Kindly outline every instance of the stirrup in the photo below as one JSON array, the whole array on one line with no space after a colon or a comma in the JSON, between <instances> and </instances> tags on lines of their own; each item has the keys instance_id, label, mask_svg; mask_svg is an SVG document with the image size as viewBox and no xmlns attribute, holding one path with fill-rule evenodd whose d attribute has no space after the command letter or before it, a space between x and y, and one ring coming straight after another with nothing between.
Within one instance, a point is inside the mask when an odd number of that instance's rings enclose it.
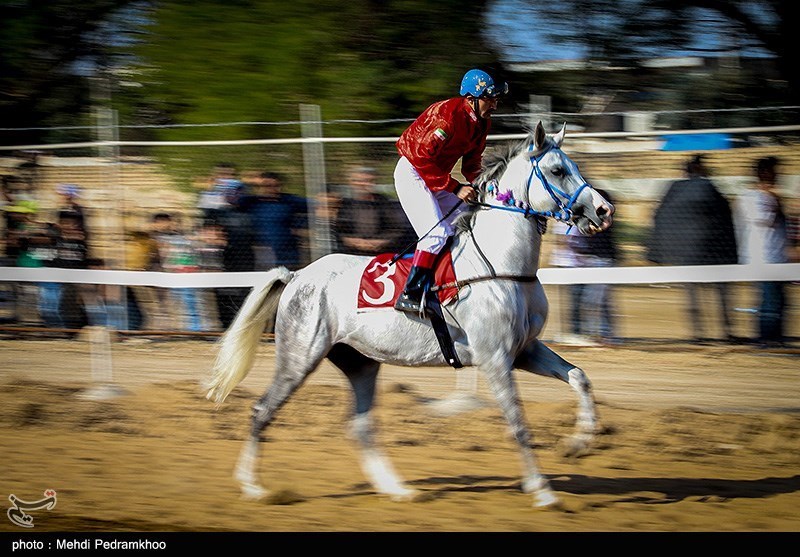
<instances>
[{"instance_id":1,"label":"stirrup","mask_svg":"<svg viewBox=\"0 0 800 557\"><path fill-rule=\"evenodd\" d=\"M419 301L415 300L411 297L405 294L401 294L394 306L395 310L406 312L413 313L417 314L422 312L423 308L421 300Z\"/></svg>"}]
</instances>

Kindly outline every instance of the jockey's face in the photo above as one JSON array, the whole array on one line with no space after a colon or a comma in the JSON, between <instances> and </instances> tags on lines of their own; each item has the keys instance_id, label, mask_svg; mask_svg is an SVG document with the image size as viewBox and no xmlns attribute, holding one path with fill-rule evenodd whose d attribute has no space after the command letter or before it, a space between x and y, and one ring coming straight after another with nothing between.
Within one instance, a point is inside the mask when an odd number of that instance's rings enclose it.
<instances>
[{"instance_id":1,"label":"jockey's face","mask_svg":"<svg viewBox=\"0 0 800 557\"><path fill-rule=\"evenodd\" d=\"M492 113L496 110L498 103L498 98L482 97L478 99L478 114L482 119L487 119L491 118Z\"/></svg>"}]
</instances>

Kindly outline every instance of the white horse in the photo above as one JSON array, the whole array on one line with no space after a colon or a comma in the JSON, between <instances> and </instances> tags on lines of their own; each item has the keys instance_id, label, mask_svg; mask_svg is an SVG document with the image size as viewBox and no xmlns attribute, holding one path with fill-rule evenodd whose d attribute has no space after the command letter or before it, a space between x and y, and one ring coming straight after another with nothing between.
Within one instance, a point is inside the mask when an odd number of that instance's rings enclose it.
<instances>
[{"instance_id":1,"label":"white horse","mask_svg":"<svg viewBox=\"0 0 800 557\"><path fill-rule=\"evenodd\" d=\"M545 324L549 305L543 287L536 278L544 219L550 217L576 225L582 233L593 234L610 226L614 207L584 181L577 166L561 149L566 125L555 135L547 135L540 121L528 139L487 165L478 184L478 203L463 216L451 249L456 275L461 281L458 300L446 307L448 327L458 357L465 366L476 366L484 374L519 446L523 471L522 490L533 495L533 506L542 507L559 503L545 476L540 473L515 382L515 369L563 380L576 391L579 405L573 446L586 448L598 426L591 384L583 370L561 358L537 339ZM229 329L222 335L206 397L220 404L249 371L265 327L274 322L276 367L272 384L254 406L250 435L243 448L235 472L245 497L260 498L270 493L258 483L257 467L261 435L284 404L326 357L349 379L354 395L352 430L360 448L362 470L376 491L397 500L414 498L416 491L408 488L379 447L371 415L380 365L419 366L447 365L429 320L389 308L358 313L357 298L360 279L370 257L330 254L293 273L282 266L266 272L264 285L253 289Z\"/></svg>"}]
</instances>

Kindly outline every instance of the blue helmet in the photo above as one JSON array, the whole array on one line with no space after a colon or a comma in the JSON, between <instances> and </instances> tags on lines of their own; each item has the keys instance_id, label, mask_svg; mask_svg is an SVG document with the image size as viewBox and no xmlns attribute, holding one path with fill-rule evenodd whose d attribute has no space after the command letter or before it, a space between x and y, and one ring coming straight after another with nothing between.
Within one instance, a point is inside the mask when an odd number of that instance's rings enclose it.
<instances>
[{"instance_id":1,"label":"blue helmet","mask_svg":"<svg viewBox=\"0 0 800 557\"><path fill-rule=\"evenodd\" d=\"M460 91L460 96L471 96L475 98L484 97L495 98L508 93L508 84L504 82L500 85L496 85L492 77L482 70L476 69L472 69L467 71L462 79Z\"/></svg>"}]
</instances>

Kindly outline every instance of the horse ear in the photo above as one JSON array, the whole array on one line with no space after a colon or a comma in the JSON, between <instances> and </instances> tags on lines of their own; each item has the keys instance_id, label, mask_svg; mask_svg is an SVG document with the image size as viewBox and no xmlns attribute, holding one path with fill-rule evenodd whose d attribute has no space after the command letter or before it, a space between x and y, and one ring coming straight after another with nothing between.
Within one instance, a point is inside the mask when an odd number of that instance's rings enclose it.
<instances>
[{"instance_id":1,"label":"horse ear","mask_svg":"<svg viewBox=\"0 0 800 557\"><path fill-rule=\"evenodd\" d=\"M556 146L560 147L563 141L566 129L566 122L564 122L561 129L557 134L553 135L553 140Z\"/></svg>"},{"instance_id":2,"label":"horse ear","mask_svg":"<svg viewBox=\"0 0 800 557\"><path fill-rule=\"evenodd\" d=\"M534 145L536 150L542 149L545 143L546 139L546 133L543 125L541 121L539 121L534 131Z\"/></svg>"}]
</instances>

